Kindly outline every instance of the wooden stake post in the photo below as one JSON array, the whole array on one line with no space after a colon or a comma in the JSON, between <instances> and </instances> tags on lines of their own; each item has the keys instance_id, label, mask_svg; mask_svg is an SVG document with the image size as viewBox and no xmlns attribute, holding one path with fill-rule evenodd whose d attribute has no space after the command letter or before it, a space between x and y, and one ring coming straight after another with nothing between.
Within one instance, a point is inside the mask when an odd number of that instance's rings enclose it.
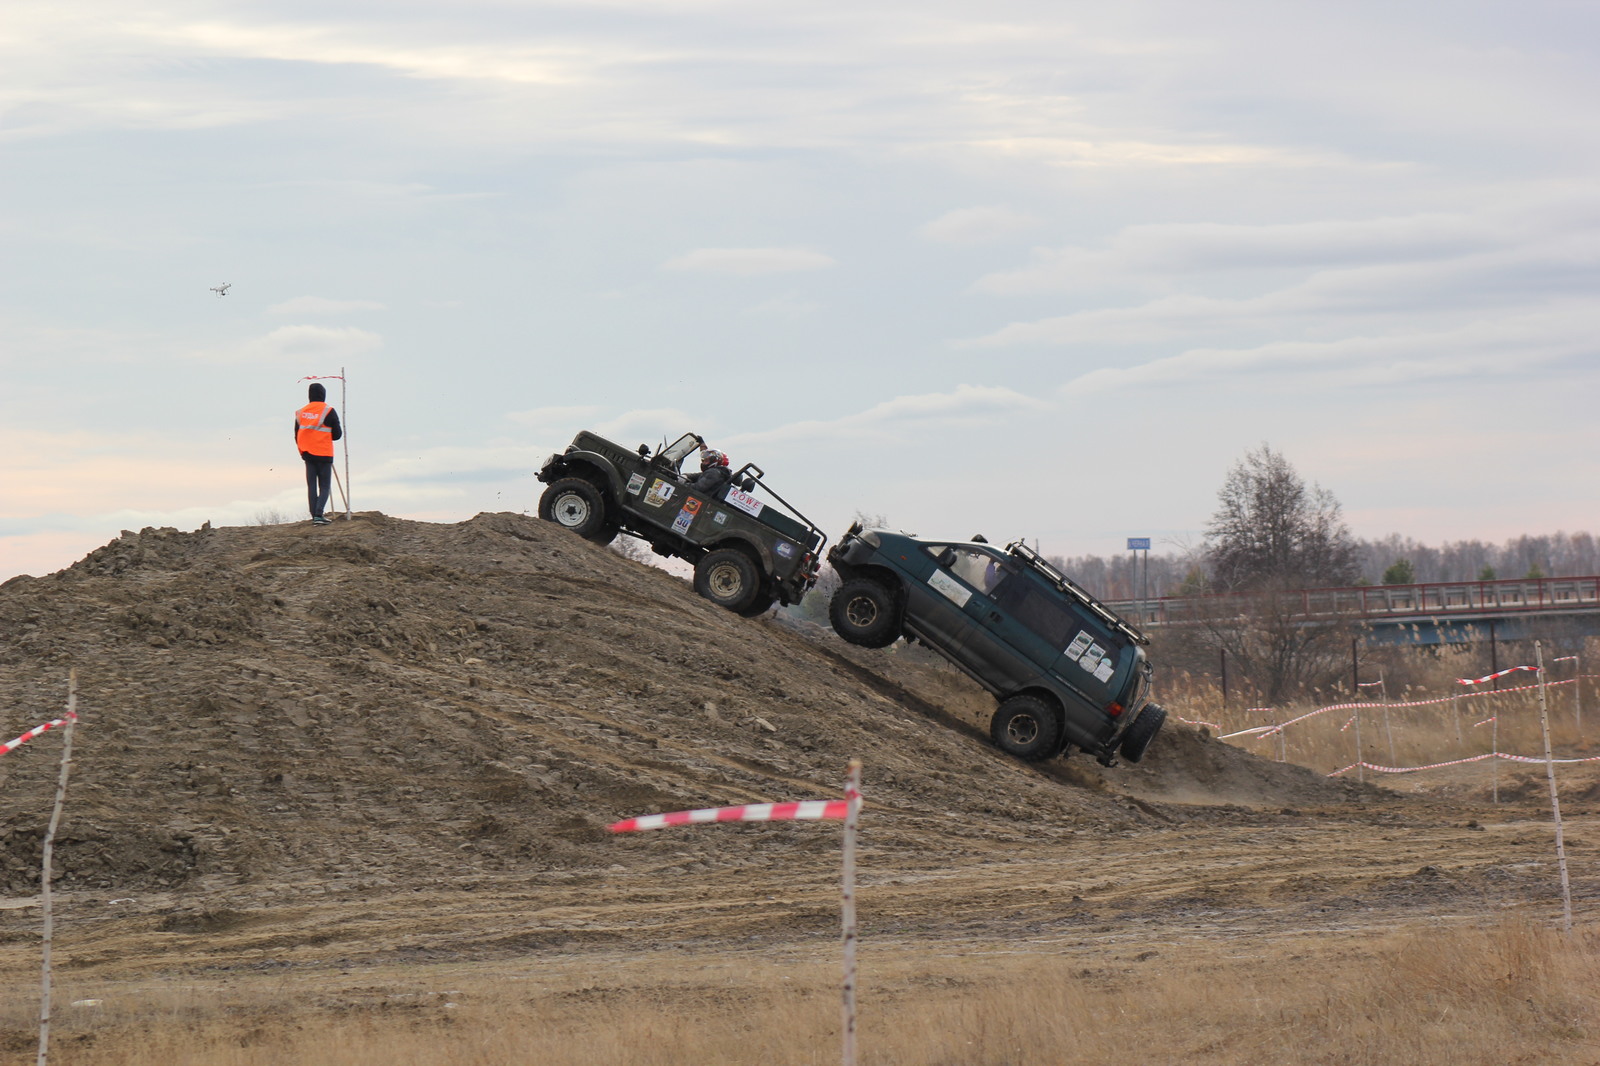
<instances>
[{"instance_id":1,"label":"wooden stake post","mask_svg":"<svg viewBox=\"0 0 1600 1066\"><path fill-rule=\"evenodd\" d=\"M861 761L853 758L848 765L845 790L848 805L844 828L842 851L842 932L843 954L842 1035L842 1066L856 1066L856 960L857 934L855 900L855 849L861 799Z\"/></svg>"},{"instance_id":2,"label":"wooden stake post","mask_svg":"<svg viewBox=\"0 0 1600 1066\"><path fill-rule=\"evenodd\" d=\"M1572 932L1572 909L1570 883L1564 847L1563 824L1561 817L1548 720L1545 671L1543 662L1541 641L1535 643L1540 719L1551 804L1555 829L1555 842L1563 904L1563 930L1569 937Z\"/></svg>"},{"instance_id":3,"label":"wooden stake post","mask_svg":"<svg viewBox=\"0 0 1600 1066\"><path fill-rule=\"evenodd\" d=\"M67 706L63 749L54 807L43 842L41 875L42 937L42 955L41 1004L37 1066L47 1066L51 1004L53 916L51 886L53 875L53 843L62 813L70 769L73 734L76 717L76 679L74 670L69 673Z\"/></svg>"}]
</instances>

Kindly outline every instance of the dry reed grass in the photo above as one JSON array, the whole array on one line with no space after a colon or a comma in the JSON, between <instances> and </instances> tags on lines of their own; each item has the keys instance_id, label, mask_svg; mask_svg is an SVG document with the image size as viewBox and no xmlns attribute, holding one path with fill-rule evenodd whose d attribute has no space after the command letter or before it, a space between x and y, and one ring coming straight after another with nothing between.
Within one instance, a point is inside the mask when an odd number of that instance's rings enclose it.
<instances>
[{"instance_id":1,"label":"dry reed grass","mask_svg":"<svg viewBox=\"0 0 1600 1066\"><path fill-rule=\"evenodd\" d=\"M1276 944L1226 944L1105 958L1091 971L1076 957L1007 954L915 955L905 950L863 960L861 1060L875 1066L1055 1066L1065 1062L1119 1066L1165 1063L1255 1064L1407 1063L1411 1066L1468 1066L1479 1063L1591 1063L1600 1059L1600 930L1590 926L1569 939L1550 929L1515 921L1486 929L1438 927L1389 937L1292 939ZM673 1066L820 1066L838 1061L838 991L834 964L726 957L710 965L692 960L604 975L605 985L544 983L537 974L453 976L440 992L420 990L428 974L312 995L262 977L225 991L170 990L137 997L128 988L101 990L106 1004L65 1015L52 1060L61 1066L499 1066L503 1064ZM27 1009L15 1003L0 1013L12 1033Z\"/></svg>"},{"instance_id":2,"label":"dry reed grass","mask_svg":"<svg viewBox=\"0 0 1600 1066\"><path fill-rule=\"evenodd\" d=\"M1516 755L1542 757L1537 693L1531 671L1502 679L1502 691L1459 686L1451 676L1445 685L1405 688L1384 698L1372 696L1360 713L1360 755L1356 747L1355 708L1333 711L1293 724L1278 735L1232 737L1229 742L1264 757L1297 763L1327 774L1361 760L1381 766L1416 767L1469 758L1495 751ZM1222 735L1256 727L1275 725L1331 705L1351 703L1345 694L1332 694L1326 699L1271 708L1249 708L1224 704L1213 685L1181 680L1161 694L1164 702L1182 718L1211 724ZM1585 681L1581 717L1574 682L1548 686L1552 742L1560 755L1580 757L1595 754L1595 739L1600 736L1600 704L1592 681ZM1466 772L1481 777L1485 788L1490 787L1496 761L1502 777L1511 777L1529 768L1499 760L1485 760ZM1423 787L1442 778L1425 773L1382 775L1384 785L1395 788ZM1440 699L1415 706L1382 706Z\"/></svg>"}]
</instances>

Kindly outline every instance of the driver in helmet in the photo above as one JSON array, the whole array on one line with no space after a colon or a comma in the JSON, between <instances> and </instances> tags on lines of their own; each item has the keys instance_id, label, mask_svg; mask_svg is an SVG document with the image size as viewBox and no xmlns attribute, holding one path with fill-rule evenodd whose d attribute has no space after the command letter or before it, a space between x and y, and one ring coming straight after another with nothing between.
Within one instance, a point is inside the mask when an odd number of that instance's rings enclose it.
<instances>
[{"instance_id":1,"label":"driver in helmet","mask_svg":"<svg viewBox=\"0 0 1600 1066\"><path fill-rule=\"evenodd\" d=\"M732 475L727 454L705 447L702 443L700 451L701 471L689 482L692 489L709 495L714 495L731 481Z\"/></svg>"}]
</instances>

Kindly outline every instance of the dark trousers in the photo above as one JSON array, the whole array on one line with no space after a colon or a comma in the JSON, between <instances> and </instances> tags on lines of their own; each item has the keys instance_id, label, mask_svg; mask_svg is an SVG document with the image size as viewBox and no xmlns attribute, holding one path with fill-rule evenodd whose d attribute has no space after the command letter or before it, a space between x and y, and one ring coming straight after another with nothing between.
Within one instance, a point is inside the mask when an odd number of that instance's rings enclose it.
<instances>
[{"instance_id":1,"label":"dark trousers","mask_svg":"<svg viewBox=\"0 0 1600 1066\"><path fill-rule=\"evenodd\" d=\"M330 496L332 486L333 468L333 458L305 458L305 465L310 513L313 518L322 517Z\"/></svg>"}]
</instances>

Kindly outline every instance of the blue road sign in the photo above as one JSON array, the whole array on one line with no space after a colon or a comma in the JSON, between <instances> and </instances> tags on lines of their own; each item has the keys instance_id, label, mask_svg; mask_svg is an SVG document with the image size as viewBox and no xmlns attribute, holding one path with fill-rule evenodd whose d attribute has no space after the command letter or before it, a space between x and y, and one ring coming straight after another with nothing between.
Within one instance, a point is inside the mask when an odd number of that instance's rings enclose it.
<instances>
[{"instance_id":1,"label":"blue road sign","mask_svg":"<svg viewBox=\"0 0 1600 1066\"><path fill-rule=\"evenodd\" d=\"M1146 537L1142 538L1129 537L1127 540L1127 546L1128 550L1149 550L1151 546L1151 538Z\"/></svg>"}]
</instances>

